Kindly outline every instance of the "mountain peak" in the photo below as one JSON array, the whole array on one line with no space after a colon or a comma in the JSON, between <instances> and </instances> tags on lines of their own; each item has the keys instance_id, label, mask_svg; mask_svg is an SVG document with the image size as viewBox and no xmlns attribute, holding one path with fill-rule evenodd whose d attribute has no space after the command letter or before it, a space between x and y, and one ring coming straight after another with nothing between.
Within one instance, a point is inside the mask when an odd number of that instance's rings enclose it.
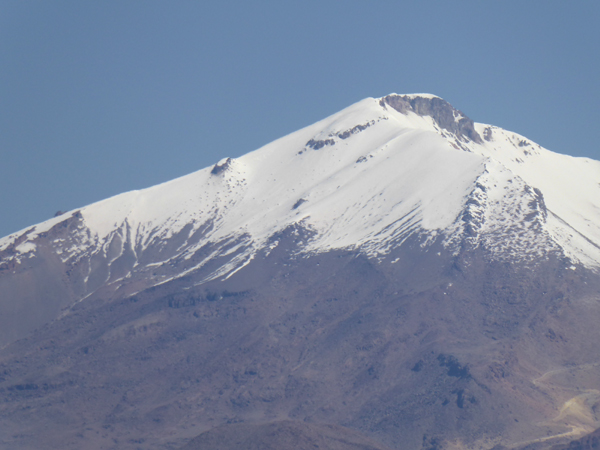
<instances>
[{"instance_id":1,"label":"mountain peak","mask_svg":"<svg viewBox=\"0 0 600 450\"><path fill-rule=\"evenodd\" d=\"M380 105L383 107L389 106L403 114L411 112L421 116L430 116L440 128L444 129L454 134L459 138L466 141L472 141L478 143L482 143L481 137L474 128L474 122L462 112L453 107L450 103L439 97L431 94L411 94L405 95L391 94L380 99Z\"/></svg>"}]
</instances>

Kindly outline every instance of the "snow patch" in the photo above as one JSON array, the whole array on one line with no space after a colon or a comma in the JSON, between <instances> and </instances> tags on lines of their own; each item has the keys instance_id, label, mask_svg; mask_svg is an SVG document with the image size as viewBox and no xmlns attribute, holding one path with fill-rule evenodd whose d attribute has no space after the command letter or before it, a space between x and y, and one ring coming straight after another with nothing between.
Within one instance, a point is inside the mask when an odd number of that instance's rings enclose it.
<instances>
[{"instance_id":1,"label":"snow patch","mask_svg":"<svg viewBox=\"0 0 600 450\"><path fill-rule=\"evenodd\" d=\"M25 241L16 247L16 251L21 254L23 255L28 253L35 252L35 251L37 247L35 243L29 241Z\"/></svg>"}]
</instances>

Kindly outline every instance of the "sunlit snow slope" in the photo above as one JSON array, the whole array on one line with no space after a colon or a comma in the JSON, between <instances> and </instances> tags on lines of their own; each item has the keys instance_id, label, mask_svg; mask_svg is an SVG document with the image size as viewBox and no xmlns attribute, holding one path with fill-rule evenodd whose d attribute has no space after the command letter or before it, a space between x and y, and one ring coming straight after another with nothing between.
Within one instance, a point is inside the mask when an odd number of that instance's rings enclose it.
<instances>
[{"instance_id":1,"label":"sunlit snow slope","mask_svg":"<svg viewBox=\"0 0 600 450\"><path fill-rule=\"evenodd\" d=\"M600 265L600 162L553 153L519 135L492 126L476 124L439 97L426 94L400 96L395 94L379 99L367 98L317 123L282 138L240 158L223 160L214 166L148 189L125 193L60 216L0 240L0 268L15 271L28 260L51 253L81 279L72 288L74 299L83 298L106 284L117 286L143 272L155 284L210 266L206 279L229 275L250 262L259 250L278 245L272 236L292 225L310 231L300 253L320 252L338 248L352 248L374 257L383 257L410 236L419 236L424 246L437 238L456 253L465 245L486 247L493 259L532 261L554 251L594 270Z\"/></svg>"}]
</instances>

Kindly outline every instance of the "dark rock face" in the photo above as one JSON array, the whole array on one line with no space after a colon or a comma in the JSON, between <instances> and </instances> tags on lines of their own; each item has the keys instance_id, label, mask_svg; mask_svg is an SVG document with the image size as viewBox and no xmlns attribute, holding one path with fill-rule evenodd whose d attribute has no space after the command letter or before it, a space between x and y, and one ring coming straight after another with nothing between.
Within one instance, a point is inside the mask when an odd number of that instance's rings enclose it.
<instances>
[{"instance_id":1,"label":"dark rock face","mask_svg":"<svg viewBox=\"0 0 600 450\"><path fill-rule=\"evenodd\" d=\"M474 122L461 112L455 109L451 104L440 98L436 97L431 98L425 97L414 97L408 96L390 95L381 99L382 106L388 105L404 115L409 111L422 116L431 116L439 127L454 134L459 138L479 143L483 142L480 136L474 129Z\"/></svg>"},{"instance_id":2,"label":"dark rock face","mask_svg":"<svg viewBox=\"0 0 600 450\"><path fill-rule=\"evenodd\" d=\"M294 210L298 209L301 205L307 201L306 199L302 198L300 198L300 199L296 201L292 207L293 211Z\"/></svg>"},{"instance_id":3,"label":"dark rock face","mask_svg":"<svg viewBox=\"0 0 600 450\"><path fill-rule=\"evenodd\" d=\"M335 145L335 141L332 139L317 140L311 139L306 144L307 147L313 149L313 150L317 150L321 149L326 146Z\"/></svg>"},{"instance_id":4,"label":"dark rock face","mask_svg":"<svg viewBox=\"0 0 600 450\"><path fill-rule=\"evenodd\" d=\"M371 126L376 122L372 121L364 124L361 124L357 125L350 129L342 132L337 133L338 137L343 140L347 139L353 135L361 132L365 130Z\"/></svg>"},{"instance_id":5,"label":"dark rock face","mask_svg":"<svg viewBox=\"0 0 600 450\"><path fill-rule=\"evenodd\" d=\"M328 138L322 139L311 139L304 145L308 148L315 150L319 150L327 146L332 146L336 144L335 138L345 140L356 134L357 134L365 130L376 123L375 119L371 121L361 124L355 126L349 129L342 131L334 133L329 134ZM377 120L383 120L382 118Z\"/></svg>"},{"instance_id":6,"label":"dark rock face","mask_svg":"<svg viewBox=\"0 0 600 450\"><path fill-rule=\"evenodd\" d=\"M230 168L232 163L232 159L231 158L227 158L224 162L220 164L218 163L214 165L212 170L211 171L211 175L216 175L220 174Z\"/></svg>"},{"instance_id":7,"label":"dark rock face","mask_svg":"<svg viewBox=\"0 0 600 450\"><path fill-rule=\"evenodd\" d=\"M493 131L490 127L486 127L484 131L484 139L489 142L493 140Z\"/></svg>"}]
</instances>

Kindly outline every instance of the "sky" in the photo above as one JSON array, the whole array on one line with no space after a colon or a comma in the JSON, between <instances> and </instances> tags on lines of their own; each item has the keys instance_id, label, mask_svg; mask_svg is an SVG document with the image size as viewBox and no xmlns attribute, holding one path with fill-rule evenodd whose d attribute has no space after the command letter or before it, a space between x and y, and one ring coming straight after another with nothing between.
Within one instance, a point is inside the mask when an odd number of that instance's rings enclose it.
<instances>
[{"instance_id":1,"label":"sky","mask_svg":"<svg viewBox=\"0 0 600 450\"><path fill-rule=\"evenodd\" d=\"M452 1L332 1L198 1L108 0L100 2L0 0L0 237L50 218L58 211L68 211L126 191L148 187L212 165L224 157L237 157L334 113L366 97L379 97L392 93L433 93L445 99L472 119L520 133L552 151L600 160L598 137L600 118L600 1Z\"/></svg>"}]
</instances>

